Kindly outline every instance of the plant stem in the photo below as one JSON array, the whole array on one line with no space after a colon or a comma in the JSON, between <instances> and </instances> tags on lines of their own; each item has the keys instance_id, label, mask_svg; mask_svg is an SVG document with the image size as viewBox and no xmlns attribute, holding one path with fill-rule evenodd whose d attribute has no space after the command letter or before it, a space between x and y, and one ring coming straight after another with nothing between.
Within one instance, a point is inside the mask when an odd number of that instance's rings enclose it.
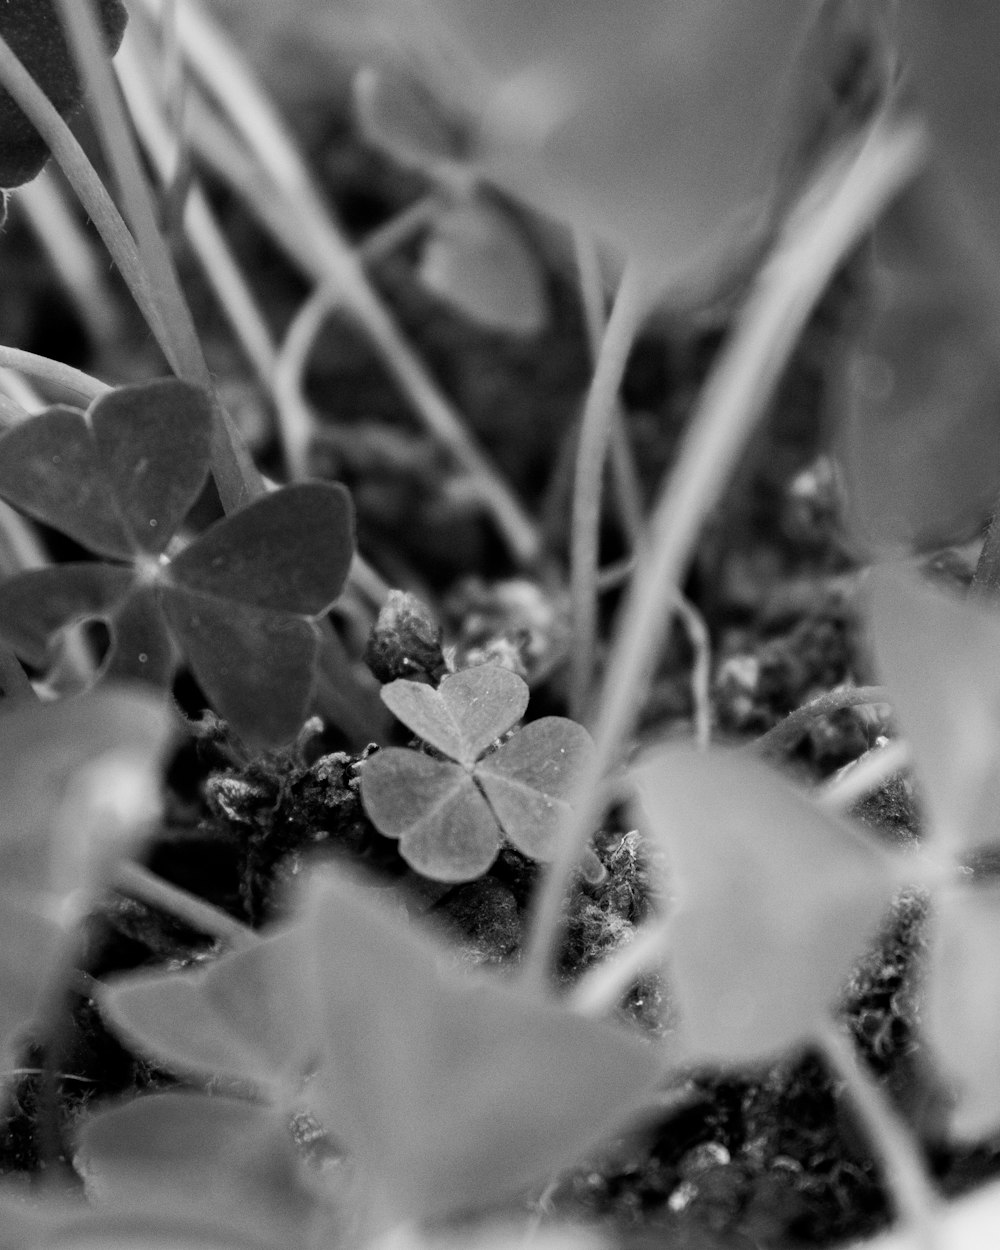
<instances>
[{"instance_id":1,"label":"plant stem","mask_svg":"<svg viewBox=\"0 0 1000 1250\"><path fill-rule=\"evenodd\" d=\"M642 924L628 944L616 950L593 968L584 973L566 999L567 1006L578 1014L597 1017L615 1009L625 993L638 977L666 959L669 921L657 916Z\"/></svg>"},{"instance_id":2,"label":"plant stem","mask_svg":"<svg viewBox=\"0 0 1000 1250\"><path fill-rule=\"evenodd\" d=\"M542 989L562 930L563 900L576 863L602 813L600 798L602 781L622 757L655 665L678 585L682 580L704 519L715 505L742 450L763 413L802 330L837 267L893 199L917 173L926 159L927 139L919 124L878 120L859 150L831 158L806 190L740 314L704 388L651 520L651 541L643 548L617 625L594 730L595 755L580 785L555 858L539 889L523 970L524 979Z\"/></svg>"},{"instance_id":3,"label":"plant stem","mask_svg":"<svg viewBox=\"0 0 1000 1250\"><path fill-rule=\"evenodd\" d=\"M178 376L213 393L212 381L170 253L159 227L155 204L122 106L92 0L57 0L61 18L90 97L91 107L106 156L114 172L134 234L141 265L150 282L171 365ZM225 512L233 512L264 493L262 480L244 443L227 413L216 402L213 406L212 471Z\"/></svg>"},{"instance_id":4,"label":"plant stem","mask_svg":"<svg viewBox=\"0 0 1000 1250\"><path fill-rule=\"evenodd\" d=\"M170 339L163 324L148 276L140 263L135 242L102 182L66 123L4 40L0 36L0 84L11 96L42 136L104 242L149 327L168 360L170 356Z\"/></svg>"},{"instance_id":5,"label":"plant stem","mask_svg":"<svg viewBox=\"0 0 1000 1250\"><path fill-rule=\"evenodd\" d=\"M891 741L882 746L876 746L845 767L820 787L817 795L819 802L830 810L844 811L866 795L877 789L892 777L911 764L911 754L908 744L903 741Z\"/></svg>"},{"instance_id":6,"label":"plant stem","mask_svg":"<svg viewBox=\"0 0 1000 1250\"><path fill-rule=\"evenodd\" d=\"M84 400L87 404L111 391L112 387L96 378L68 365L34 353L0 344L0 367L7 368L68 391L76 397Z\"/></svg>"},{"instance_id":7,"label":"plant stem","mask_svg":"<svg viewBox=\"0 0 1000 1250\"><path fill-rule=\"evenodd\" d=\"M366 334L394 381L426 427L470 477L475 490L520 565L533 565L540 553L539 530L518 499L469 434L461 418L399 330L369 280L360 259L331 216L290 135L253 76L221 31L193 2L178 5L178 34L191 66L221 102L229 118L252 151L269 184L263 192L280 198L286 227L296 233L315 279L338 286L348 310ZM157 13L161 0L142 0L147 11ZM248 203L262 193L258 185ZM198 127L191 136L198 142Z\"/></svg>"},{"instance_id":8,"label":"plant stem","mask_svg":"<svg viewBox=\"0 0 1000 1250\"><path fill-rule=\"evenodd\" d=\"M644 522L641 487L620 405L616 403L610 438L610 465L615 498L623 531L631 548L635 547L640 539ZM606 326L604 285L598 249L593 235L579 226L573 230L574 249L580 285L580 296L591 363L597 363Z\"/></svg>"},{"instance_id":9,"label":"plant stem","mask_svg":"<svg viewBox=\"0 0 1000 1250\"><path fill-rule=\"evenodd\" d=\"M199 186L191 185L188 189L182 219L186 235L247 357L262 384L269 387L274 365L275 351L269 329L218 225L214 212ZM134 32L115 58L115 69L129 108L129 112L146 151L164 183L170 178L175 150L168 123L156 102L148 74L137 51L142 32ZM147 63L151 58L151 52L146 52Z\"/></svg>"},{"instance_id":10,"label":"plant stem","mask_svg":"<svg viewBox=\"0 0 1000 1250\"><path fill-rule=\"evenodd\" d=\"M880 686L862 686L845 688L826 692L790 713L779 723L756 739L751 745L753 750L763 755L781 756L795 746L808 730L813 721L846 708L889 702L889 695L885 688Z\"/></svg>"},{"instance_id":11,"label":"plant stem","mask_svg":"<svg viewBox=\"0 0 1000 1250\"><path fill-rule=\"evenodd\" d=\"M13 207L20 211L46 254L56 276L62 283L91 342L107 348L121 336L123 320L119 305L107 282L107 265L102 245L94 241L69 203L63 183L57 181L50 167L31 182L19 188Z\"/></svg>"},{"instance_id":12,"label":"plant stem","mask_svg":"<svg viewBox=\"0 0 1000 1250\"><path fill-rule=\"evenodd\" d=\"M150 905L183 922L200 933L216 938L234 950L248 949L259 941L255 931L234 919L224 912L157 876L133 861L122 861L116 868L113 879L113 886L122 893Z\"/></svg>"},{"instance_id":13,"label":"plant stem","mask_svg":"<svg viewBox=\"0 0 1000 1250\"><path fill-rule=\"evenodd\" d=\"M179 376L209 389L212 381L171 258L160 233L150 192L116 88L93 0L55 0L72 51L86 88L89 107L124 205L124 211L143 266L148 275L170 343L172 365Z\"/></svg>"},{"instance_id":14,"label":"plant stem","mask_svg":"<svg viewBox=\"0 0 1000 1250\"><path fill-rule=\"evenodd\" d=\"M302 477L306 467L305 455L316 421L313 410L303 393L303 378L319 332L329 317L344 304L340 286L320 284L299 308L286 329L280 348L277 352L271 384L272 393L278 413L279 434L287 470L292 479ZM428 198L418 202L369 235L360 248L362 257L369 262L386 254L409 239L413 233L426 225L435 207Z\"/></svg>"},{"instance_id":15,"label":"plant stem","mask_svg":"<svg viewBox=\"0 0 1000 1250\"><path fill-rule=\"evenodd\" d=\"M618 393L631 347L649 307L652 293L645 269L632 261L625 269L601 343L582 416L576 457L571 530L571 590L573 625L570 688L570 715L582 721L594 672L597 613L597 576L603 476L609 438L615 417Z\"/></svg>"},{"instance_id":16,"label":"plant stem","mask_svg":"<svg viewBox=\"0 0 1000 1250\"><path fill-rule=\"evenodd\" d=\"M922 1250L936 1250L939 1244L936 1215L939 1204L917 1144L878 1083L862 1065L853 1042L838 1028L831 1024L819 1039L824 1053L833 1070L844 1082L856 1113L866 1129L882 1165L898 1219L909 1228L914 1244Z\"/></svg>"}]
</instances>

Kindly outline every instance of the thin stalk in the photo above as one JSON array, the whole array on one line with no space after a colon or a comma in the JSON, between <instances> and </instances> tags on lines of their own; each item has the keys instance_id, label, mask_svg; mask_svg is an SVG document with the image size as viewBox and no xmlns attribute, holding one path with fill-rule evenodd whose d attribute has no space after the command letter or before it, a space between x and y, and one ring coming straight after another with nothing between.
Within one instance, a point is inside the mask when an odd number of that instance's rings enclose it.
<instances>
[{"instance_id":1,"label":"thin stalk","mask_svg":"<svg viewBox=\"0 0 1000 1250\"><path fill-rule=\"evenodd\" d=\"M918 1250L938 1250L941 1244L937 1223L939 1201L930 1181L925 1164L915 1140L886 1096L884 1090L862 1065L852 1041L831 1023L819 1039L825 1056L834 1072L843 1080L855 1111L865 1128L883 1167L897 1217L908 1229Z\"/></svg>"},{"instance_id":2,"label":"thin stalk","mask_svg":"<svg viewBox=\"0 0 1000 1250\"><path fill-rule=\"evenodd\" d=\"M360 258L335 223L293 141L256 80L225 37L191 0L178 7L178 33L190 64L217 98L268 176L274 193L279 195L290 226L297 230L321 280L339 286L347 308L367 335L389 373L429 431L469 475L477 495L520 564L532 565L541 553L538 528L504 480L470 436L460 416L397 327L368 278ZM158 0L143 0L148 11L158 12Z\"/></svg>"},{"instance_id":3,"label":"thin stalk","mask_svg":"<svg viewBox=\"0 0 1000 1250\"><path fill-rule=\"evenodd\" d=\"M187 78L177 32L177 11L176 0L164 0L160 23L160 35L163 52L162 95L165 102L166 126L171 139L167 166L161 177L164 191L161 215L165 232L170 239L182 229L188 196L192 185L193 170L186 122Z\"/></svg>"},{"instance_id":4,"label":"thin stalk","mask_svg":"<svg viewBox=\"0 0 1000 1250\"><path fill-rule=\"evenodd\" d=\"M597 578L603 477L608 443L616 409L618 393L631 347L651 303L651 289L645 269L632 261L626 266L603 337L583 411L576 457L572 509L570 582L573 622L570 687L570 715L577 719L583 719L594 671L597 627Z\"/></svg>"},{"instance_id":5,"label":"thin stalk","mask_svg":"<svg viewBox=\"0 0 1000 1250\"><path fill-rule=\"evenodd\" d=\"M149 276L170 341L172 366L179 376L210 390L211 380L189 310L182 293L173 263L160 230L149 186L114 81L109 58L92 0L55 0L72 51L86 88L90 111L124 205L123 215L128 223L144 267Z\"/></svg>"},{"instance_id":6,"label":"thin stalk","mask_svg":"<svg viewBox=\"0 0 1000 1250\"><path fill-rule=\"evenodd\" d=\"M693 654L690 680L695 738L696 743L701 750L707 749L710 744L712 731L711 675L711 640L707 625L701 614L689 599L678 591L673 598L673 609L679 618L686 632Z\"/></svg>"},{"instance_id":7,"label":"thin stalk","mask_svg":"<svg viewBox=\"0 0 1000 1250\"><path fill-rule=\"evenodd\" d=\"M194 252L249 362L263 385L270 388L277 355L269 328L217 222L214 212L200 187L195 184L189 187L183 214L183 225ZM146 151L164 183L169 180L173 166L174 146L168 122L156 102L148 75L137 54L137 39L133 37L120 51L115 60L115 69L129 108L130 114Z\"/></svg>"},{"instance_id":8,"label":"thin stalk","mask_svg":"<svg viewBox=\"0 0 1000 1250\"><path fill-rule=\"evenodd\" d=\"M202 934L216 938L234 950L248 949L260 941L254 931L219 909L157 876L133 861L122 861L116 868L112 883L115 889L132 898L150 905L181 921Z\"/></svg>"},{"instance_id":9,"label":"thin stalk","mask_svg":"<svg viewBox=\"0 0 1000 1250\"><path fill-rule=\"evenodd\" d=\"M11 399L7 393L6 377L1 377L0 382L0 432L21 423L30 417L30 413L15 401Z\"/></svg>"},{"instance_id":10,"label":"thin stalk","mask_svg":"<svg viewBox=\"0 0 1000 1250\"><path fill-rule=\"evenodd\" d=\"M172 259L158 223L156 208L122 104L91 0L58 0L60 15L89 94L92 113L125 204L144 272L148 274L169 350L168 359L178 376L213 393L212 379ZM250 455L229 415L216 402L213 406L212 471L225 512L235 511L263 493L262 481Z\"/></svg>"},{"instance_id":11,"label":"thin stalk","mask_svg":"<svg viewBox=\"0 0 1000 1250\"><path fill-rule=\"evenodd\" d=\"M343 306L344 301L339 285L320 284L299 309L287 328L276 360L272 382L272 393L278 411L279 431L285 463L291 478L303 477L306 467L306 453L316 422L312 407L303 395L303 379L308 361L320 330L332 313ZM429 198L418 202L369 235L360 249L363 259L368 263L388 254L425 226L435 207Z\"/></svg>"},{"instance_id":12,"label":"thin stalk","mask_svg":"<svg viewBox=\"0 0 1000 1250\"><path fill-rule=\"evenodd\" d=\"M110 392L113 388L107 384L69 365L20 349L0 345L0 366L28 376L38 381L50 384L88 403Z\"/></svg>"},{"instance_id":13,"label":"thin stalk","mask_svg":"<svg viewBox=\"0 0 1000 1250\"><path fill-rule=\"evenodd\" d=\"M45 402L27 379L19 373L0 364L0 391L20 409L23 415L17 419L25 419L40 411L46 406Z\"/></svg>"},{"instance_id":14,"label":"thin stalk","mask_svg":"<svg viewBox=\"0 0 1000 1250\"><path fill-rule=\"evenodd\" d=\"M751 745L753 750L763 755L783 755L796 746L815 720L828 716L842 709L875 704L886 704L890 702L887 690L880 686L846 687L826 692L790 713L779 723L756 739Z\"/></svg>"},{"instance_id":15,"label":"thin stalk","mask_svg":"<svg viewBox=\"0 0 1000 1250\"><path fill-rule=\"evenodd\" d=\"M171 340L162 319L149 277L141 263L135 242L100 178L64 120L4 40L0 36L0 85L9 93L43 138L101 237L153 335L169 362L171 355Z\"/></svg>"},{"instance_id":16,"label":"thin stalk","mask_svg":"<svg viewBox=\"0 0 1000 1250\"><path fill-rule=\"evenodd\" d=\"M836 811L845 811L858 801L879 788L911 764L911 752L907 742L897 740L873 748L845 767L820 787L817 793L818 801L826 808Z\"/></svg>"},{"instance_id":17,"label":"thin stalk","mask_svg":"<svg viewBox=\"0 0 1000 1250\"><path fill-rule=\"evenodd\" d=\"M106 261L99 243L95 244L68 203L63 187L54 177L50 168L19 190L13 205L21 213L46 254L57 279L61 282L91 341L105 346L115 342L120 333L122 319L106 280Z\"/></svg>"},{"instance_id":18,"label":"thin stalk","mask_svg":"<svg viewBox=\"0 0 1000 1250\"><path fill-rule=\"evenodd\" d=\"M0 579L5 580L27 570L46 567L50 560L34 526L5 502L0 501Z\"/></svg>"},{"instance_id":19,"label":"thin stalk","mask_svg":"<svg viewBox=\"0 0 1000 1250\"><path fill-rule=\"evenodd\" d=\"M622 530L630 548L634 550L641 540L645 525L642 489L638 470L630 441L621 403L616 400L612 417L608 450L612 495L616 505Z\"/></svg>"},{"instance_id":20,"label":"thin stalk","mask_svg":"<svg viewBox=\"0 0 1000 1250\"><path fill-rule=\"evenodd\" d=\"M644 525L644 515L641 486L620 405L616 403L610 445L610 464L614 494L623 531L631 547L638 545ZM598 250L593 235L577 226L573 232L574 250L580 286L580 297L591 362L597 362L606 326L604 283Z\"/></svg>"},{"instance_id":21,"label":"thin stalk","mask_svg":"<svg viewBox=\"0 0 1000 1250\"><path fill-rule=\"evenodd\" d=\"M561 933L563 900L575 865L601 815L600 795L604 778L621 759L653 671L676 594L706 516L716 504L742 450L761 417L804 326L834 272L882 212L924 165L929 144L920 125L879 119L846 169L843 154L827 163L798 204L738 318L706 384L652 518L651 539L643 550L617 625L594 730L595 756L577 791L556 858L546 874L538 896L523 967L524 979L542 989Z\"/></svg>"},{"instance_id":22,"label":"thin stalk","mask_svg":"<svg viewBox=\"0 0 1000 1250\"><path fill-rule=\"evenodd\" d=\"M667 956L667 942L670 922L661 917L655 917L641 926L627 945L618 949L584 974L567 997L566 1004L569 1009L581 1015L597 1017L614 1010L633 983L640 977L664 962Z\"/></svg>"}]
</instances>

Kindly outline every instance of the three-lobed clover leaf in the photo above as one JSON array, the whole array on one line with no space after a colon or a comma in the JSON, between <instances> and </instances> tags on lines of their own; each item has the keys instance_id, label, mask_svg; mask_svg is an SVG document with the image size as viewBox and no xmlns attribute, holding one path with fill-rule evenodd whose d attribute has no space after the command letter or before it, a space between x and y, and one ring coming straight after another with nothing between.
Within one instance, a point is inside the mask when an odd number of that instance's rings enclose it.
<instances>
[{"instance_id":1,"label":"three-lobed clover leaf","mask_svg":"<svg viewBox=\"0 0 1000 1250\"><path fill-rule=\"evenodd\" d=\"M247 1250L277 1246L292 1250L328 1243L316 1237L316 1225L322 1216L320 1194L295 1146L286 1116L274 1108L217 1094L166 1092L137 1098L91 1115L81 1126L74 1163L86 1181L90 1207L69 1214L68 1229L88 1238L85 1244L142 1246L231 1247Z\"/></svg>"},{"instance_id":2,"label":"three-lobed clover leaf","mask_svg":"<svg viewBox=\"0 0 1000 1250\"><path fill-rule=\"evenodd\" d=\"M0 7L0 34L62 115L69 116L78 108L81 96L81 83L53 0L5 0ZM48 158L50 151L36 129L6 91L0 90L0 188L16 187L36 177ZM98 11L110 53L116 50L123 36L128 14L120 0L99 0Z\"/></svg>"},{"instance_id":3,"label":"three-lobed clover leaf","mask_svg":"<svg viewBox=\"0 0 1000 1250\"><path fill-rule=\"evenodd\" d=\"M271 745L286 741L298 731L307 713L319 643L316 621L339 594L353 555L353 513L349 493L340 485L313 481L281 488L213 525L177 555L168 559L167 548L207 481L211 450L211 403L205 392L184 382L168 380L118 389L96 400L87 412L58 405L0 436L0 497L18 509L64 533L104 559L64 564L23 573L0 585L0 639L26 661L41 668L46 663L53 634L82 619L106 620L112 639L100 676L141 679L162 685L170 682L182 653L211 703L248 742Z\"/></svg>"},{"instance_id":4,"label":"three-lobed clover leaf","mask_svg":"<svg viewBox=\"0 0 1000 1250\"><path fill-rule=\"evenodd\" d=\"M871 639L880 674L890 690L893 708L913 750L916 777L928 816L925 852L937 877L946 876L933 892L922 1020L925 1037L955 1095L950 1128L956 1136L972 1139L994 1133L1000 1123L1000 983L996 953L1000 935L1000 893L995 882L969 881L962 867L971 856L1000 848L1000 620L993 608L959 599L896 569L877 569L868 578L868 609Z\"/></svg>"},{"instance_id":5,"label":"three-lobed clover leaf","mask_svg":"<svg viewBox=\"0 0 1000 1250\"><path fill-rule=\"evenodd\" d=\"M573 786L585 767L593 744L585 729L563 717L547 717L526 725L492 752L487 749L522 717L528 702L528 686L516 673L490 663L445 676L438 689L402 678L383 686L382 699L396 717L446 759L405 748L384 748L364 763L360 788L366 812L382 834L400 840L400 852L410 865L427 877L443 881L467 881L483 874L494 860L505 837L523 853L537 860L551 860Z\"/></svg>"},{"instance_id":6,"label":"three-lobed clover leaf","mask_svg":"<svg viewBox=\"0 0 1000 1250\"><path fill-rule=\"evenodd\" d=\"M101 1012L132 1045L179 1073L248 1079L276 1110L304 1105L352 1159L361 1201L372 1205L371 1219L391 1224L485 1206L551 1174L632 1118L655 1086L665 1061L655 1046L628 1029L578 1016L559 1003L528 996L496 979L484 980L455 969L448 946L373 901L372 894L327 868L309 874L288 924L247 951L223 956L207 973L145 971L121 976L101 990ZM308 1055L310 1077L294 1091L285 1078ZM111 1124L101 1135L109 1152ZM285 1072L274 1081L268 1065Z\"/></svg>"},{"instance_id":7,"label":"three-lobed clover leaf","mask_svg":"<svg viewBox=\"0 0 1000 1250\"><path fill-rule=\"evenodd\" d=\"M681 1017L680 1041L694 1061L742 1063L771 1059L788 1048L805 1045L823 1032L854 963L864 954L904 877L903 866L850 823L825 812L759 760L733 750L699 751L690 746L667 743L646 751L632 771L641 799L643 822L669 854L672 922L666 950Z\"/></svg>"}]
</instances>

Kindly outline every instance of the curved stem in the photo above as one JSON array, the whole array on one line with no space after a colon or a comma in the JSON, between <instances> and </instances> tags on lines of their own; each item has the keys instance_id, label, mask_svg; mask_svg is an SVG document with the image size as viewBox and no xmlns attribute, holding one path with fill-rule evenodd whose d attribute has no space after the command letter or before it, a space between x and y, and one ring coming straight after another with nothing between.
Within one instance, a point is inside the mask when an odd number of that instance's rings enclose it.
<instances>
[{"instance_id":1,"label":"curved stem","mask_svg":"<svg viewBox=\"0 0 1000 1250\"><path fill-rule=\"evenodd\" d=\"M107 262L103 247L85 228L80 216L70 202L65 186L47 169L31 182L18 189L13 205L22 215L46 254L52 268L76 310L90 340L107 349L120 340L124 319L121 304L114 295L107 280Z\"/></svg>"},{"instance_id":2,"label":"curved stem","mask_svg":"<svg viewBox=\"0 0 1000 1250\"><path fill-rule=\"evenodd\" d=\"M842 769L833 777L820 786L817 792L818 801L831 811L846 811L856 802L877 789L911 764L911 752L906 741L895 740L873 748Z\"/></svg>"},{"instance_id":3,"label":"curved stem","mask_svg":"<svg viewBox=\"0 0 1000 1250\"><path fill-rule=\"evenodd\" d=\"M548 870L539 893L523 969L525 980L543 987L561 931L563 899L576 862L602 813L600 798L603 778L621 759L657 658L677 586L682 580L704 519L715 505L742 450L761 417L802 330L838 265L892 200L918 172L926 159L927 139L920 125L879 119L845 169L845 155L830 160L802 197L737 321L706 384L652 518L650 543L642 552L623 608L602 687L592 766L580 783L555 861Z\"/></svg>"},{"instance_id":4,"label":"curved stem","mask_svg":"<svg viewBox=\"0 0 1000 1250\"><path fill-rule=\"evenodd\" d=\"M937 1231L937 1215L938 1201L916 1142L878 1083L862 1065L853 1042L838 1028L831 1024L819 1039L824 1054L833 1070L844 1082L855 1112L867 1131L882 1166L897 1216L909 1229L918 1250L936 1250L940 1243Z\"/></svg>"},{"instance_id":5,"label":"curved stem","mask_svg":"<svg viewBox=\"0 0 1000 1250\"><path fill-rule=\"evenodd\" d=\"M216 938L234 950L246 949L256 944L259 939L254 931L219 909L157 876L144 867L132 861L124 861L116 867L112 885L120 892L156 908L203 934Z\"/></svg>"},{"instance_id":6,"label":"curved stem","mask_svg":"<svg viewBox=\"0 0 1000 1250\"><path fill-rule=\"evenodd\" d=\"M111 386L73 367L37 354L0 344L0 366L68 391L74 396L84 400L87 404L111 391Z\"/></svg>"},{"instance_id":7,"label":"curved stem","mask_svg":"<svg viewBox=\"0 0 1000 1250\"><path fill-rule=\"evenodd\" d=\"M814 720L827 716L845 708L890 702L889 695L884 687L874 686L850 687L826 692L788 714L782 721L756 739L751 745L753 750L765 755L780 755L793 748L805 734Z\"/></svg>"},{"instance_id":8,"label":"curved stem","mask_svg":"<svg viewBox=\"0 0 1000 1250\"><path fill-rule=\"evenodd\" d=\"M104 242L158 344L169 361L173 351L148 276L140 262L135 242L100 178L65 122L5 41L0 36L0 84L11 96L42 136Z\"/></svg>"},{"instance_id":9,"label":"curved stem","mask_svg":"<svg viewBox=\"0 0 1000 1250\"><path fill-rule=\"evenodd\" d=\"M582 417L576 458L572 513L571 586L574 637L571 658L570 715L582 719L589 694L595 661L597 609L597 580L603 475L607 450L616 411L618 393L631 347L650 303L651 289L644 269L632 261L626 267L600 346Z\"/></svg>"},{"instance_id":10,"label":"curved stem","mask_svg":"<svg viewBox=\"0 0 1000 1250\"><path fill-rule=\"evenodd\" d=\"M129 225L145 270L148 275L171 347L171 363L180 377L209 389L211 380L189 310L182 293L176 271L158 225L148 184L114 82L109 58L92 0L56 0L57 9L83 80L86 85L91 114L100 136L102 148L113 172Z\"/></svg>"},{"instance_id":11,"label":"curved stem","mask_svg":"<svg viewBox=\"0 0 1000 1250\"><path fill-rule=\"evenodd\" d=\"M317 282L335 285L342 293L345 305L367 336L388 372L427 429L469 475L475 491L520 565L532 565L541 553L538 527L465 427L461 417L394 322L368 278L361 259L334 220L288 132L251 73L218 28L192 0L178 6L178 34L191 66L223 105L229 119L251 149L268 183L266 193L280 199L287 226L296 232L311 272ZM142 0L147 11L157 13L163 0ZM191 139L198 143L198 131L194 128Z\"/></svg>"},{"instance_id":12,"label":"curved stem","mask_svg":"<svg viewBox=\"0 0 1000 1250\"><path fill-rule=\"evenodd\" d=\"M159 226L157 211L117 89L92 0L58 0L60 15L89 93L92 112L107 158L115 174L130 219L143 270L149 276L152 297L159 317L170 362L177 375L213 394L212 380L168 247ZM230 514L264 493L263 483L250 454L229 414L216 401L213 405L211 456L212 472L225 511Z\"/></svg>"},{"instance_id":13,"label":"curved stem","mask_svg":"<svg viewBox=\"0 0 1000 1250\"><path fill-rule=\"evenodd\" d=\"M198 184L188 187L181 221L192 248L261 384L269 386L274 367L275 350L269 329L220 229L214 211ZM131 31L129 40L115 58L115 69L132 118L147 154L164 183L171 178L175 163L176 143L172 138L168 120L157 104L148 73L141 62L140 52L141 32ZM147 62L153 53L143 49Z\"/></svg>"},{"instance_id":14,"label":"curved stem","mask_svg":"<svg viewBox=\"0 0 1000 1250\"><path fill-rule=\"evenodd\" d=\"M628 945L618 949L584 974L567 997L565 1005L579 1014L596 1017L613 1010L635 980L666 960L669 920L657 916L643 924L634 935Z\"/></svg>"}]
</instances>

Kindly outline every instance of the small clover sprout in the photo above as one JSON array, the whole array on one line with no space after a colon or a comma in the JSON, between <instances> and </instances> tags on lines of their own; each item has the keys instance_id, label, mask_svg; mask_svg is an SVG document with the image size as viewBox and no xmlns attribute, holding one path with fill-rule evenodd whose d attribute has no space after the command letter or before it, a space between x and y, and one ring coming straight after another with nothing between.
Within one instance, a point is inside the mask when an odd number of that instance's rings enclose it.
<instances>
[{"instance_id":1,"label":"small clover sprout","mask_svg":"<svg viewBox=\"0 0 1000 1250\"><path fill-rule=\"evenodd\" d=\"M96 400L87 413L57 405L0 437L0 498L67 535L105 559L63 564L19 574L0 585L0 639L31 665L45 666L53 635L79 621L98 618L108 623L112 642L99 675L169 684L182 653L213 706L250 743L272 745L289 740L300 728L307 713L319 643L316 621L338 595L354 552L351 498L343 486L317 482L297 484L269 494L217 523L171 559L166 548L205 485L209 470L212 413L209 397L195 386L172 380L121 388Z\"/></svg>"},{"instance_id":2,"label":"small clover sprout","mask_svg":"<svg viewBox=\"0 0 1000 1250\"><path fill-rule=\"evenodd\" d=\"M383 687L382 698L393 714L445 759L410 749L385 748L364 762L360 792L368 815L382 834L400 840L400 852L411 866L429 878L445 881L468 881L487 871L505 837L523 853L537 860L551 860L572 787L587 762L592 744L588 733L572 720L549 716L525 726L494 750L488 749L520 719L528 704L528 686L519 676L497 665L483 665L444 677L438 689L402 679Z\"/></svg>"}]
</instances>

